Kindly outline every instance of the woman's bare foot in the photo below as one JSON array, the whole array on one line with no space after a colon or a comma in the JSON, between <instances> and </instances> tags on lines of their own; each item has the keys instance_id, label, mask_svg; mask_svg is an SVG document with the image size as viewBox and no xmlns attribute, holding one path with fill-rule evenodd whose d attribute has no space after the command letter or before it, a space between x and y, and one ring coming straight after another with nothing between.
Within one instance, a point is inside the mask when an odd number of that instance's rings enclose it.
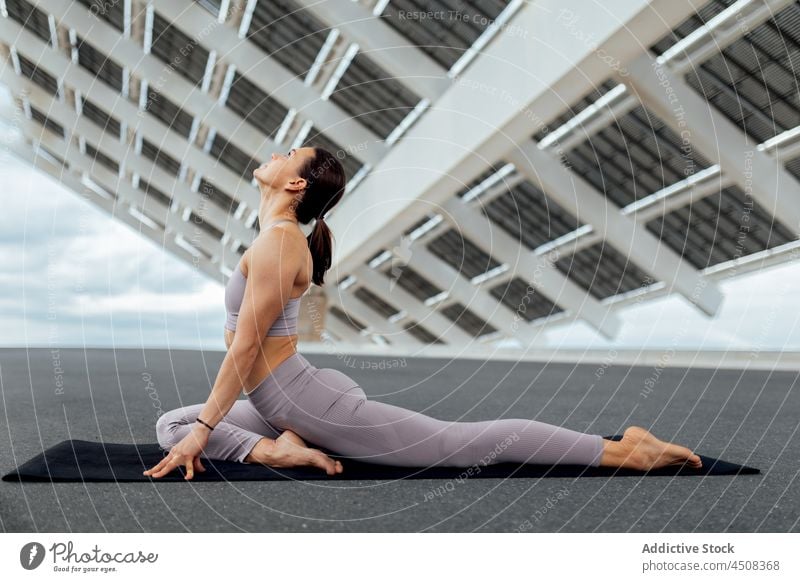
<instances>
[{"instance_id":1,"label":"woman's bare foot","mask_svg":"<svg viewBox=\"0 0 800 582\"><path fill-rule=\"evenodd\" d=\"M623 437L620 441L604 440L604 452L599 466L606 466L647 470L674 465L686 465L692 468L701 468L702 464L700 457L687 448L682 446L660 440L644 428L632 425L623 432Z\"/></svg>"},{"instance_id":2,"label":"woman's bare foot","mask_svg":"<svg viewBox=\"0 0 800 582\"><path fill-rule=\"evenodd\" d=\"M328 475L340 474L343 470L342 462L334 460L320 450L308 447L301 437L290 430L286 430L275 440L264 438L260 440L244 460L249 463L257 463L277 468L287 468L299 466L312 466L325 470Z\"/></svg>"}]
</instances>

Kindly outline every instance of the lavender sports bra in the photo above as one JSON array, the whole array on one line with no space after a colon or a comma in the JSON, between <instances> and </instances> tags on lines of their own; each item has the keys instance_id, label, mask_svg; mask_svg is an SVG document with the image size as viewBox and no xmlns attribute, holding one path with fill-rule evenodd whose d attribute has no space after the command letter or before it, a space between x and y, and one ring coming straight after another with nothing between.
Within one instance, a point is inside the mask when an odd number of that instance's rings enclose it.
<instances>
[{"instance_id":1,"label":"lavender sports bra","mask_svg":"<svg viewBox=\"0 0 800 582\"><path fill-rule=\"evenodd\" d=\"M231 331L235 331L239 313L244 294L247 279L241 270L241 258L228 281L225 290L225 305L227 314L225 328ZM268 332L266 336L287 336L297 334L297 320L301 301L301 297L295 297L288 300L283 309Z\"/></svg>"}]
</instances>

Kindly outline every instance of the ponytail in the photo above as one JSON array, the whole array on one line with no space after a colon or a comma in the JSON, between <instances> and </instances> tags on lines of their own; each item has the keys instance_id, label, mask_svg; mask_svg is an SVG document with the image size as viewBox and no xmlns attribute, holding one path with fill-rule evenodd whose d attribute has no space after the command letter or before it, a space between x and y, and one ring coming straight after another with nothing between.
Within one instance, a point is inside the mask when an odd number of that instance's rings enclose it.
<instances>
[{"instance_id":1,"label":"ponytail","mask_svg":"<svg viewBox=\"0 0 800 582\"><path fill-rule=\"evenodd\" d=\"M312 279L313 283L319 286L323 286L325 272L330 268L332 259L332 232L324 221L324 217L318 217L311 232L307 237L308 244L313 258L313 274Z\"/></svg>"},{"instance_id":2,"label":"ponytail","mask_svg":"<svg viewBox=\"0 0 800 582\"><path fill-rule=\"evenodd\" d=\"M316 217L315 224L310 234L306 237L313 260L313 283L319 286L324 285L324 273L331 267L333 234L324 220L324 214L336 205L344 193L346 177L343 167L337 156L322 148L315 146L315 156L307 161L299 174L306 180L307 185L295 210L299 223L307 224Z\"/></svg>"}]
</instances>

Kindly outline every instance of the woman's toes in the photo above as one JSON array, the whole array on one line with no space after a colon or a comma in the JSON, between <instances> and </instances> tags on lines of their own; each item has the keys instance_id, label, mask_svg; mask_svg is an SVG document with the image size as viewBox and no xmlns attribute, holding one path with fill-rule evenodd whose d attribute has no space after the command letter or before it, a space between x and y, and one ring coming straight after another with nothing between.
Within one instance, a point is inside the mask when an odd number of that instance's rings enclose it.
<instances>
[{"instance_id":1,"label":"woman's toes","mask_svg":"<svg viewBox=\"0 0 800 582\"><path fill-rule=\"evenodd\" d=\"M319 450L312 450L312 461L314 465L324 470L328 475L332 475L336 473L335 462Z\"/></svg>"},{"instance_id":2,"label":"woman's toes","mask_svg":"<svg viewBox=\"0 0 800 582\"><path fill-rule=\"evenodd\" d=\"M688 448L676 445L670 445L669 450L664 453L664 458L672 457L673 461L667 461L667 464L674 465L682 465L687 464L693 467L699 468L701 465L701 460L699 456L695 454Z\"/></svg>"},{"instance_id":3,"label":"woman's toes","mask_svg":"<svg viewBox=\"0 0 800 582\"><path fill-rule=\"evenodd\" d=\"M681 457L682 462L690 464L697 464L700 460L698 456L689 449L685 447L681 447L682 451Z\"/></svg>"}]
</instances>

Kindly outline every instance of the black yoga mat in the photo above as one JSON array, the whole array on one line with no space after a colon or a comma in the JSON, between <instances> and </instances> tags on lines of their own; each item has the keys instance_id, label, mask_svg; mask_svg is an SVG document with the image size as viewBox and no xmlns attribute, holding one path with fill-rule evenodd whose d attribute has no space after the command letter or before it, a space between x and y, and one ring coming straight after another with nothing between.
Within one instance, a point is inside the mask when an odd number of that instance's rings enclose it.
<instances>
[{"instance_id":1,"label":"black yoga mat","mask_svg":"<svg viewBox=\"0 0 800 582\"><path fill-rule=\"evenodd\" d=\"M318 447L344 465L343 473L331 477L320 469L307 467L279 469L254 464L202 459L206 472L195 472L192 481L304 480L313 479L342 480L367 479L432 479L534 477L574 477L706 475L760 474L759 469L728 462L701 455L703 465L701 469L675 466L646 471L562 464L550 465L503 463L488 465L475 465L470 468L452 467L401 467L373 464L347 458ZM3 476L3 481L85 482L184 481L184 468L180 467L164 477L156 479L143 475L143 471L154 466L167 454L156 443L140 444L106 443L82 440L65 440L29 460L13 471ZM622 434L603 438L621 440Z\"/></svg>"}]
</instances>

